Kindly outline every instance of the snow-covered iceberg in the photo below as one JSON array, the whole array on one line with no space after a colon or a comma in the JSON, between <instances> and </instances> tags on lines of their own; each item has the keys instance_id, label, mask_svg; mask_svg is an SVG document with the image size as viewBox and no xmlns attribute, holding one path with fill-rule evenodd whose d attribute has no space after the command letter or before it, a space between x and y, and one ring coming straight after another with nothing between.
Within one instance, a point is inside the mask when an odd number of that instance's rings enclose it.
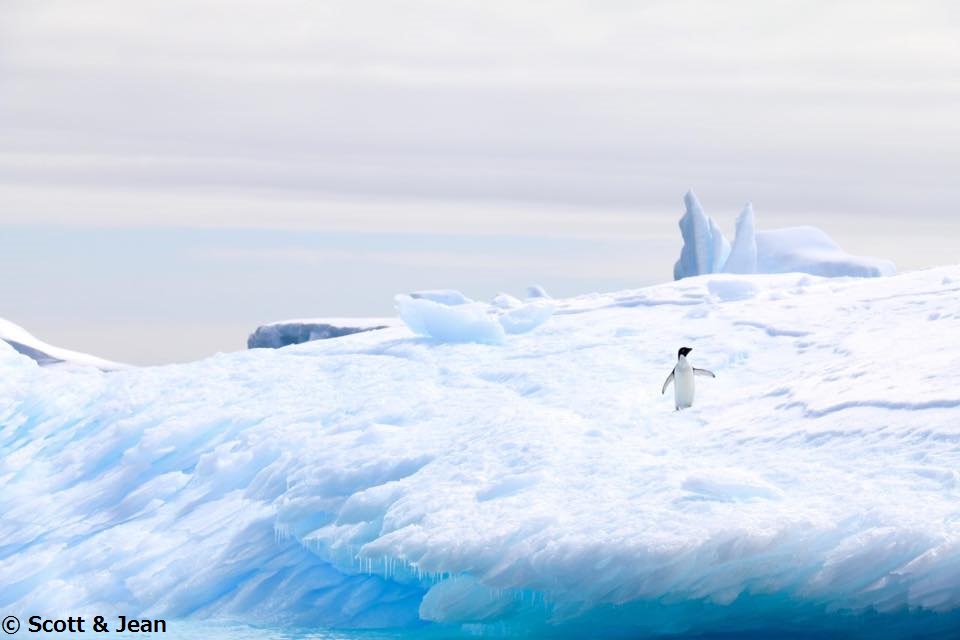
<instances>
[{"instance_id":1,"label":"snow-covered iceberg","mask_svg":"<svg viewBox=\"0 0 960 640\"><path fill-rule=\"evenodd\" d=\"M491 304L476 302L456 291L444 292L440 295L427 295L423 292L395 295L395 301L401 320L414 333L447 342L471 342L495 344L503 341L507 334L516 334L529 332L543 324L553 315L555 308L552 300L542 295L534 295L526 302L522 302L512 296L502 293L495 297Z\"/></svg>"},{"instance_id":2,"label":"snow-covered iceberg","mask_svg":"<svg viewBox=\"0 0 960 640\"><path fill-rule=\"evenodd\" d=\"M169 619L231 619L273 628L374 627L435 632L434 637L737 637L948 638L960 627L960 331L960 266L877 279L825 279L807 275L709 275L645 289L554 300L556 312L540 330L512 335L497 345L422 340L400 326L288 347L218 355L198 362L104 373L92 368L44 367L0 344L0 608L4 615L142 615ZM680 345L694 346L693 362L718 374L698 387L694 408L677 413L659 390Z\"/></svg>"},{"instance_id":3,"label":"snow-covered iceberg","mask_svg":"<svg viewBox=\"0 0 960 640\"><path fill-rule=\"evenodd\" d=\"M862 277L890 276L896 273L896 266L889 260L851 255L845 252L822 230L808 226L762 231L756 229L752 203L747 203L737 219L735 240L731 246L714 220L706 214L693 192L689 190L684 198L685 212L679 223L684 242L680 256L674 267L674 279L720 272L740 274L798 272L829 277L849 276Z\"/></svg>"},{"instance_id":4,"label":"snow-covered iceberg","mask_svg":"<svg viewBox=\"0 0 960 640\"><path fill-rule=\"evenodd\" d=\"M41 366L56 365L72 365L93 367L106 371L110 371L127 367L127 365L111 361L88 354L51 345L37 338L17 324L4 319L0 317L0 342L4 343L16 351L32 359Z\"/></svg>"},{"instance_id":5,"label":"snow-covered iceberg","mask_svg":"<svg viewBox=\"0 0 960 640\"><path fill-rule=\"evenodd\" d=\"M316 318L308 319L278 321L259 326L247 339L247 348L279 348L308 341L335 338L362 332L383 329L397 324L396 318Z\"/></svg>"}]
</instances>

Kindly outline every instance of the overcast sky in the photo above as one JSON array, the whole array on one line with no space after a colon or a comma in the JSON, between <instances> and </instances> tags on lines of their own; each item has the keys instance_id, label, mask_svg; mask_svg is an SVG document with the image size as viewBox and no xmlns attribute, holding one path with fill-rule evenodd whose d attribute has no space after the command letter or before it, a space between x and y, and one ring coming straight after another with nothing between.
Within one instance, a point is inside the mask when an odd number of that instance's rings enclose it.
<instances>
[{"instance_id":1,"label":"overcast sky","mask_svg":"<svg viewBox=\"0 0 960 640\"><path fill-rule=\"evenodd\" d=\"M958 261L960 238L960 4L955 2L711 1L507 1L137 0L0 0L0 314L49 342L135 363L170 362L240 348L257 323L291 317L393 314L392 294L418 288L457 287L478 299L538 282L558 296L667 281L681 243L676 226L684 191L691 187L731 237L735 215L746 200L754 201L759 228L816 223L850 252L892 258L902 270Z\"/></svg>"}]
</instances>

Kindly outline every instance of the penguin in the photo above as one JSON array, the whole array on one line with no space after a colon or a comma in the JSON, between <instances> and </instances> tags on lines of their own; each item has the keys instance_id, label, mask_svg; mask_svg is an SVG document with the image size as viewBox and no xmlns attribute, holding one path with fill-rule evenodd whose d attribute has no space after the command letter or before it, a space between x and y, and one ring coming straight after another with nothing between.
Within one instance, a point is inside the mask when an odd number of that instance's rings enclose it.
<instances>
[{"instance_id":1,"label":"penguin","mask_svg":"<svg viewBox=\"0 0 960 640\"><path fill-rule=\"evenodd\" d=\"M694 376L699 375L715 378L715 374L709 370L692 367L686 357L693 348L683 347L678 350L678 361L664 383L662 390L663 395L666 391L668 386L673 380L675 392L675 405L676 411L693 405L695 387Z\"/></svg>"}]
</instances>

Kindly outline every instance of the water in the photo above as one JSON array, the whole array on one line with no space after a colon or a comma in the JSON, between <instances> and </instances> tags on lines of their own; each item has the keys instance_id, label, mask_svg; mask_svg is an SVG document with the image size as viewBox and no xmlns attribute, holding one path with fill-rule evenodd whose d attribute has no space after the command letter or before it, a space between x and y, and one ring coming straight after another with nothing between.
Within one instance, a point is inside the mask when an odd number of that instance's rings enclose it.
<instances>
[{"instance_id":1,"label":"water","mask_svg":"<svg viewBox=\"0 0 960 640\"><path fill-rule=\"evenodd\" d=\"M166 632L138 633L122 632L124 633L109 632L108 636L115 640L136 640L145 638L187 640L414 640L437 638L436 630L393 631L365 630L334 630L258 627L235 622L221 622L178 620L166 620ZM89 621L84 627L85 633L29 633L25 621L18 633L8 637L15 639L32 637L37 638L69 638L76 639L96 637L102 635L91 631Z\"/></svg>"}]
</instances>

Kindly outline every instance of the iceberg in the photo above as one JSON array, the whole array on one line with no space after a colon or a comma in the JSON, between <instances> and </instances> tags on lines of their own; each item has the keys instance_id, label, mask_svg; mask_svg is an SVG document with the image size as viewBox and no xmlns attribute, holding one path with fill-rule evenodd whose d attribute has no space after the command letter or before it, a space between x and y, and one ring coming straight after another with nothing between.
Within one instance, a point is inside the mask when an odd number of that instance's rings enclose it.
<instances>
[{"instance_id":1,"label":"iceberg","mask_svg":"<svg viewBox=\"0 0 960 640\"><path fill-rule=\"evenodd\" d=\"M457 290L449 289L439 289L437 290L424 290L412 292L408 295L414 299L421 299L430 301L449 306L453 306L469 304L474 301L467 297L463 293Z\"/></svg>"},{"instance_id":2,"label":"iceberg","mask_svg":"<svg viewBox=\"0 0 960 640\"><path fill-rule=\"evenodd\" d=\"M426 297L400 294L394 298L403 323L416 334L448 342L471 342L495 344L503 341L507 334L526 333L535 329L545 322L553 315L555 307L548 299L536 298L529 302L523 303L507 294L501 293L488 305L478 302L446 304Z\"/></svg>"},{"instance_id":3,"label":"iceberg","mask_svg":"<svg viewBox=\"0 0 960 640\"><path fill-rule=\"evenodd\" d=\"M737 218L734 242L730 254L723 267L722 272L737 274L747 274L758 273L758 249L755 228L753 207L751 203L747 203Z\"/></svg>"},{"instance_id":4,"label":"iceberg","mask_svg":"<svg viewBox=\"0 0 960 640\"><path fill-rule=\"evenodd\" d=\"M308 341L335 338L362 332L382 329L398 324L394 318L317 318L315 319L289 320L274 322L259 326L247 339L247 349L262 348L279 348Z\"/></svg>"},{"instance_id":5,"label":"iceberg","mask_svg":"<svg viewBox=\"0 0 960 640\"><path fill-rule=\"evenodd\" d=\"M728 242L713 219L705 214L699 201L691 190L684 195L685 212L679 223L684 242L680 257L674 267L674 280L683 278L708 273L715 273L721 269L731 250Z\"/></svg>"},{"instance_id":6,"label":"iceberg","mask_svg":"<svg viewBox=\"0 0 960 640\"><path fill-rule=\"evenodd\" d=\"M834 279L802 274L717 274L640 289L551 300L556 312L537 330L508 335L492 310L404 297L427 326L447 321L433 308L460 309L503 338L496 344L419 338L403 325L287 347L220 354L197 362L103 372L93 367L44 367L0 343L0 608L3 615L118 615L165 618L175 634L181 625L234 620L287 635L324 635L326 629L387 629L392 637L541 637L680 638L735 637L950 638L960 626L960 422L960 333L952 330L960 313L959 266L877 278ZM659 390L680 345L693 346L694 364L717 372L690 409L678 413ZM473 334L475 327L451 326L453 335Z\"/></svg>"},{"instance_id":7,"label":"iceberg","mask_svg":"<svg viewBox=\"0 0 960 640\"><path fill-rule=\"evenodd\" d=\"M764 273L800 272L827 277L853 276L858 277L877 277L896 274L895 264L888 260L866 257L849 256L826 234L816 227L805 226L766 231L756 233L757 255L757 272Z\"/></svg>"},{"instance_id":8,"label":"iceberg","mask_svg":"<svg viewBox=\"0 0 960 640\"><path fill-rule=\"evenodd\" d=\"M551 297L541 285L535 284L527 287L527 298L530 299L541 298L550 299Z\"/></svg>"},{"instance_id":9,"label":"iceberg","mask_svg":"<svg viewBox=\"0 0 960 640\"><path fill-rule=\"evenodd\" d=\"M822 230L809 226L763 231L756 229L752 203L747 203L737 218L734 242L731 246L714 220L706 215L692 190L684 196L685 212L679 223L684 242L680 256L674 267L674 280L713 273L728 273L737 274L798 272L828 277L878 277L896 274L896 267L891 261L877 258L854 256L846 253Z\"/></svg>"},{"instance_id":10,"label":"iceberg","mask_svg":"<svg viewBox=\"0 0 960 640\"><path fill-rule=\"evenodd\" d=\"M15 323L0 318L0 342L5 343L14 350L30 358L42 366L56 365L67 366L79 366L92 367L106 371L110 371L128 367L128 365L111 361L88 354L54 346L40 340Z\"/></svg>"},{"instance_id":11,"label":"iceberg","mask_svg":"<svg viewBox=\"0 0 960 640\"><path fill-rule=\"evenodd\" d=\"M418 335L432 337L442 341L461 342L500 343L504 338L504 331L497 318L488 305L477 302L447 304L424 297L415 297L411 295L396 295L395 300L400 317L409 329Z\"/></svg>"}]
</instances>

